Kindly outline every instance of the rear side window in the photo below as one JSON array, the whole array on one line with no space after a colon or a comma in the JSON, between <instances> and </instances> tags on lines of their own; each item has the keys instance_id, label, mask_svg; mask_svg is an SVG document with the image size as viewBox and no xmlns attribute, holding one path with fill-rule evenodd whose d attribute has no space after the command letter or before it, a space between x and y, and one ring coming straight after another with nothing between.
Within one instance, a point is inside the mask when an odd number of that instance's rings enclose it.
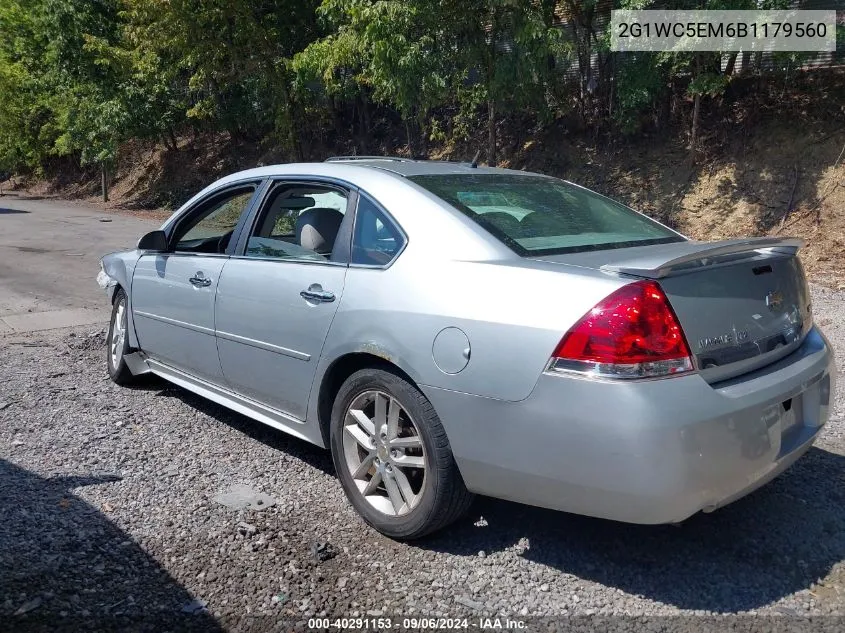
<instances>
[{"instance_id":1,"label":"rear side window","mask_svg":"<svg viewBox=\"0 0 845 633\"><path fill-rule=\"evenodd\" d=\"M248 257L282 259L298 259L324 261L330 261L347 205L347 194L343 191L318 185L295 185L280 183L266 197L248 240L244 255Z\"/></svg>"},{"instance_id":2,"label":"rear side window","mask_svg":"<svg viewBox=\"0 0 845 633\"><path fill-rule=\"evenodd\" d=\"M461 211L523 257L647 245L685 241L683 237L641 214L600 195L557 179L533 176L488 174L414 176L410 179Z\"/></svg>"},{"instance_id":3,"label":"rear side window","mask_svg":"<svg viewBox=\"0 0 845 633\"><path fill-rule=\"evenodd\" d=\"M404 238L391 221L386 218L376 205L362 194L359 199L352 244L351 263L356 264L382 266L390 263L401 250L404 244Z\"/></svg>"}]
</instances>

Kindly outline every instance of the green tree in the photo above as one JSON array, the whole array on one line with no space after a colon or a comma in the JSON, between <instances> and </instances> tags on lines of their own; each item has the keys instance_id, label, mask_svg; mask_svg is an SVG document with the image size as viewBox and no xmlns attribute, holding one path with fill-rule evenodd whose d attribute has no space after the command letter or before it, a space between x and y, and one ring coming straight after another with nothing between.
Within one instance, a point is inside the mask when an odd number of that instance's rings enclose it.
<instances>
[{"instance_id":1,"label":"green tree","mask_svg":"<svg viewBox=\"0 0 845 633\"><path fill-rule=\"evenodd\" d=\"M377 101L395 108L407 125L412 123L425 129L431 111L440 106L457 104L459 128L482 106L487 110L488 143L487 158L491 164L496 162L497 148L496 124L500 112L542 102L549 71L548 59L562 44L559 31L552 26L553 3L522 0L460 0L444 3L433 0L324 0L319 10L331 32L294 58L294 69L299 73L300 85L308 86L317 78L330 96L369 94Z\"/></svg>"},{"instance_id":2,"label":"green tree","mask_svg":"<svg viewBox=\"0 0 845 633\"><path fill-rule=\"evenodd\" d=\"M104 64L98 54L87 45L93 38L116 46L119 36L116 1L103 0L95 3L78 0L3 0L0 10L0 29L6 36L0 46L0 80L9 99L0 110L0 137L8 141L3 150L3 161L14 166L24 165L38 169L49 156L78 154L83 164L98 163L105 168L114 157L117 145L122 138L121 122L126 118L118 95L119 77L109 64Z\"/></svg>"},{"instance_id":3,"label":"green tree","mask_svg":"<svg viewBox=\"0 0 845 633\"><path fill-rule=\"evenodd\" d=\"M315 37L316 21L314 2L295 0L171 0L126 0L128 24L125 38L133 54L133 67L140 86L152 86L159 98L151 113L176 111L180 104L188 105L184 113L189 119L229 131L233 138L255 140L276 129L287 134L292 123L287 60ZM170 123L178 124L178 117Z\"/></svg>"}]
</instances>

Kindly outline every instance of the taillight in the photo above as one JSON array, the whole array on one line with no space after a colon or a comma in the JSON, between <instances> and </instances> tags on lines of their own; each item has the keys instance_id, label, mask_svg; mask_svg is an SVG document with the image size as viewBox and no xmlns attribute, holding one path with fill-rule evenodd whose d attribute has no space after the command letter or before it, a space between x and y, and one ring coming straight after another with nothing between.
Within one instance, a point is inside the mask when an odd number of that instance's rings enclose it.
<instances>
[{"instance_id":1,"label":"taillight","mask_svg":"<svg viewBox=\"0 0 845 633\"><path fill-rule=\"evenodd\" d=\"M555 350L548 370L562 372L575 372L596 377L630 379L665 376L693 370L693 365L689 348L677 318L660 286L652 281L638 281L620 288L601 301L574 325L564 336Z\"/></svg>"}]
</instances>

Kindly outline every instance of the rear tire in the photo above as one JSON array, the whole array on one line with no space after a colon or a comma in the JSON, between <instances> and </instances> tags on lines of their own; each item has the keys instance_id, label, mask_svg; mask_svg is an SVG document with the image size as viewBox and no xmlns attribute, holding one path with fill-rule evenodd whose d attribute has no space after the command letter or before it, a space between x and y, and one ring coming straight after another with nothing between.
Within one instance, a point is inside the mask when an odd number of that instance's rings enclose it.
<instances>
[{"instance_id":1,"label":"rear tire","mask_svg":"<svg viewBox=\"0 0 845 633\"><path fill-rule=\"evenodd\" d=\"M125 357L130 351L127 333L128 315L128 303L126 295L122 288L118 288L114 298L113 307L107 341L107 365L110 378L118 385L125 386L133 384L137 381L137 377L133 375L126 363Z\"/></svg>"},{"instance_id":2,"label":"rear tire","mask_svg":"<svg viewBox=\"0 0 845 633\"><path fill-rule=\"evenodd\" d=\"M374 368L357 371L343 383L336 397L331 415L330 442L335 467L347 497L355 509L368 524L384 535L401 540L412 540L434 532L455 521L469 509L474 497L466 488L456 464L444 429L432 405L417 388L393 372Z\"/></svg>"}]
</instances>

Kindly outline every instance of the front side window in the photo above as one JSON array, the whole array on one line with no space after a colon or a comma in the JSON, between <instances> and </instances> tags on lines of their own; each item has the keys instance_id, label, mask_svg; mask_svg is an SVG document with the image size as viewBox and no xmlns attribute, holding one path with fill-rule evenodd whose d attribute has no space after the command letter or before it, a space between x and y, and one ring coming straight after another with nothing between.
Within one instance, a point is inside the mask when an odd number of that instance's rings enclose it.
<instances>
[{"instance_id":1,"label":"front side window","mask_svg":"<svg viewBox=\"0 0 845 633\"><path fill-rule=\"evenodd\" d=\"M347 205L347 193L339 190L320 186L279 184L268 194L247 243L245 255L249 257L297 259L324 261L330 260Z\"/></svg>"},{"instance_id":2,"label":"front side window","mask_svg":"<svg viewBox=\"0 0 845 633\"><path fill-rule=\"evenodd\" d=\"M174 251L181 252L220 253L225 252L231 236L241 217L248 207L255 190L254 185L249 187L236 189L215 197L207 207L194 219L178 229L174 238L175 244Z\"/></svg>"},{"instance_id":3,"label":"front side window","mask_svg":"<svg viewBox=\"0 0 845 633\"><path fill-rule=\"evenodd\" d=\"M372 201L362 194L359 199L352 244L351 263L356 264L382 266L388 264L399 252L404 244L404 240L401 234Z\"/></svg>"},{"instance_id":4,"label":"front side window","mask_svg":"<svg viewBox=\"0 0 845 633\"><path fill-rule=\"evenodd\" d=\"M469 175L416 175L410 179L464 213L520 255L533 256L649 245L684 241L683 237L641 214L602 196L558 179L534 176L487 174Z\"/></svg>"}]
</instances>

